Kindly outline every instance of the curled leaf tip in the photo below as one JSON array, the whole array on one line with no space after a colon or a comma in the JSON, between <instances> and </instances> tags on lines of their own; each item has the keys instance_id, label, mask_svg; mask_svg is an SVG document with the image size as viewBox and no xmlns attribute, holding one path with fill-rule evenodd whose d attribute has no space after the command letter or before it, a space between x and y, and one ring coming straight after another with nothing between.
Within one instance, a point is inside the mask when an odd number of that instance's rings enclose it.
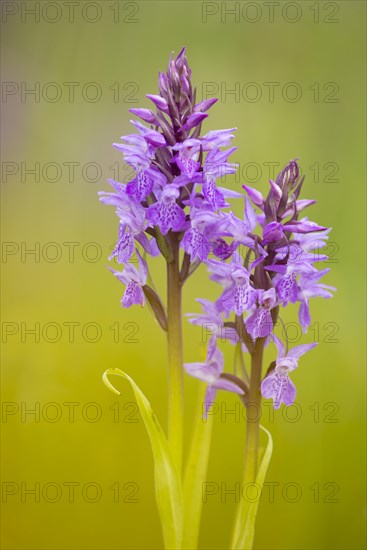
<instances>
[{"instance_id":1,"label":"curled leaf tip","mask_svg":"<svg viewBox=\"0 0 367 550\"><path fill-rule=\"evenodd\" d=\"M105 371L102 377L103 382L107 388L115 394L120 395L121 395L121 392L116 389L112 384L109 379L108 376L112 374L117 375L119 375L119 369L111 368Z\"/></svg>"}]
</instances>

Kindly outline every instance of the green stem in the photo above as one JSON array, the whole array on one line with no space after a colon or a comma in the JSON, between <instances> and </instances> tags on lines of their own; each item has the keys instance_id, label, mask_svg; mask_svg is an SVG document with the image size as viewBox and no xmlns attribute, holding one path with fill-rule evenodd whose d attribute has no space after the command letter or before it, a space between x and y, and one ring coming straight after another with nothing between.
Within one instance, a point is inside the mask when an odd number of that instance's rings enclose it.
<instances>
[{"instance_id":1,"label":"green stem","mask_svg":"<svg viewBox=\"0 0 367 550\"><path fill-rule=\"evenodd\" d=\"M255 482L258 470L259 429L261 413L261 379L263 356L264 338L259 338L256 341L251 354L251 369L250 384L246 411L247 415L246 420L247 424L246 435L245 458L243 481L244 484L248 483ZM237 512L232 542L232 549L239 537L241 527L241 523L246 505L245 501L241 499Z\"/></svg>"},{"instance_id":2,"label":"green stem","mask_svg":"<svg viewBox=\"0 0 367 550\"><path fill-rule=\"evenodd\" d=\"M183 364L182 341L181 302L181 286L179 274L180 269L179 262L179 242L172 242L173 260L167 264L167 288L168 348L169 372L169 440L176 465L180 476L182 467L183 429Z\"/></svg>"},{"instance_id":3,"label":"green stem","mask_svg":"<svg viewBox=\"0 0 367 550\"><path fill-rule=\"evenodd\" d=\"M260 388L261 384L262 365L263 357L264 339L260 338L256 340L254 350L251 356L251 373L247 413L247 422L246 443L245 460L244 483L255 481L258 467L258 454L259 428L261 413L261 392Z\"/></svg>"}]
</instances>

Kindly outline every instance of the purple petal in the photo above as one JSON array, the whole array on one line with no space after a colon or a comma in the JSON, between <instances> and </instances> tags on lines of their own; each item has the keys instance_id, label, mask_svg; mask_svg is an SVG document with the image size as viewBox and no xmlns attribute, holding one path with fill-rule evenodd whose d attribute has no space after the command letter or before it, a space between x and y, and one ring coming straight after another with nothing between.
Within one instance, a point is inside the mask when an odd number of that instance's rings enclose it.
<instances>
[{"instance_id":1,"label":"purple petal","mask_svg":"<svg viewBox=\"0 0 367 550\"><path fill-rule=\"evenodd\" d=\"M147 142L157 147L165 146L166 142L164 136L158 132L149 128L145 127L144 125L137 121L132 120L130 121L144 137Z\"/></svg>"},{"instance_id":2,"label":"purple petal","mask_svg":"<svg viewBox=\"0 0 367 550\"><path fill-rule=\"evenodd\" d=\"M246 185L241 186L243 187L247 193L251 201L257 206L262 209L263 209L264 203L264 199L260 191Z\"/></svg>"},{"instance_id":3,"label":"purple petal","mask_svg":"<svg viewBox=\"0 0 367 550\"><path fill-rule=\"evenodd\" d=\"M245 394L244 393L243 389L242 389L236 384L235 383L225 379L226 378L219 378L217 382L215 382L214 387L217 389L219 389L232 392L241 395Z\"/></svg>"},{"instance_id":4,"label":"purple petal","mask_svg":"<svg viewBox=\"0 0 367 550\"><path fill-rule=\"evenodd\" d=\"M195 114L195 112L189 116L183 128L188 131L189 130L200 124L204 119L208 117L209 116L205 113L197 112Z\"/></svg>"},{"instance_id":5,"label":"purple petal","mask_svg":"<svg viewBox=\"0 0 367 550\"><path fill-rule=\"evenodd\" d=\"M282 197L282 191L280 187L272 180L270 180L271 191L272 193L272 199L273 197L278 206Z\"/></svg>"},{"instance_id":6,"label":"purple petal","mask_svg":"<svg viewBox=\"0 0 367 550\"><path fill-rule=\"evenodd\" d=\"M204 403L205 401L204 418L207 418L208 413L210 408L213 403L216 396L216 392L217 392L216 388L213 386L208 386L206 390L205 398Z\"/></svg>"},{"instance_id":7,"label":"purple petal","mask_svg":"<svg viewBox=\"0 0 367 550\"><path fill-rule=\"evenodd\" d=\"M149 255L153 256L157 256L160 252L156 242L156 239L152 237L149 241L148 236L144 233L140 233L136 235L135 236L136 241L140 244Z\"/></svg>"},{"instance_id":8,"label":"purple petal","mask_svg":"<svg viewBox=\"0 0 367 550\"><path fill-rule=\"evenodd\" d=\"M186 232L183 241L183 246L185 250L190 256L193 262L198 256L201 261L205 262L207 259L210 252L210 244L208 239L201 233L195 228L191 228L190 230Z\"/></svg>"},{"instance_id":9,"label":"purple petal","mask_svg":"<svg viewBox=\"0 0 367 550\"><path fill-rule=\"evenodd\" d=\"M290 381L287 373L278 373L274 371L263 380L261 387L261 392L264 398L269 398L273 399L274 405L274 409L278 409L282 402L286 402L288 406L292 404L295 398L296 390L292 382Z\"/></svg>"},{"instance_id":10,"label":"purple petal","mask_svg":"<svg viewBox=\"0 0 367 550\"><path fill-rule=\"evenodd\" d=\"M308 207L316 203L318 201L314 200L300 199L302 200L297 200L296 203L297 212L301 212L302 211ZM289 216L294 212L294 208L293 204L287 207L282 216L282 218L285 218Z\"/></svg>"},{"instance_id":11,"label":"purple petal","mask_svg":"<svg viewBox=\"0 0 367 550\"><path fill-rule=\"evenodd\" d=\"M131 257L134 251L134 238L131 232L128 230L125 231L125 224L120 224L119 233L119 239L114 250L108 259L111 260L116 256L118 263L126 263Z\"/></svg>"},{"instance_id":12,"label":"purple petal","mask_svg":"<svg viewBox=\"0 0 367 550\"><path fill-rule=\"evenodd\" d=\"M153 124L158 125L158 122L156 117L154 113L150 110L142 108L133 108L129 110L129 111L139 117L146 122Z\"/></svg>"},{"instance_id":13,"label":"purple petal","mask_svg":"<svg viewBox=\"0 0 367 550\"><path fill-rule=\"evenodd\" d=\"M154 182L145 171L138 171L135 178L127 184L126 191L127 195L135 197L139 202L145 199L151 192L153 188Z\"/></svg>"},{"instance_id":14,"label":"purple petal","mask_svg":"<svg viewBox=\"0 0 367 550\"><path fill-rule=\"evenodd\" d=\"M308 304L306 301L302 301L300 305L298 313L299 319L303 332L304 333L306 333L309 326L311 322L310 312Z\"/></svg>"},{"instance_id":15,"label":"purple petal","mask_svg":"<svg viewBox=\"0 0 367 550\"><path fill-rule=\"evenodd\" d=\"M206 363L185 363L184 366L185 369L188 374L205 382L208 384L212 384L216 382L219 377L219 374L216 369L215 365L209 365Z\"/></svg>"},{"instance_id":16,"label":"purple petal","mask_svg":"<svg viewBox=\"0 0 367 550\"><path fill-rule=\"evenodd\" d=\"M124 307L129 308L131 305L138 304L144 305L144 294L140 285L134 281L130 281L127 286L121 302Z\"/></svg>"},{"instance_id":17,"label":"purple petal","mask_svg":"<svg viewBox=\"0 0 367 550\"><path fill-rule=\"evenodd\" d=\"M194 106L194 112L204 112L210 109L218 100L217 98L211 98L213 99L204 100Z\"/></svg>"},{"instance_id":18,"label":"purple petal","mask_svg":"<svg viewBox=\"0 0 367 550\"><path fill-rule=\"evenodd\" d=\"M125 192L126 188L126 184L118 182L112 179L107 179L108 183L115 189L117 193L123 195Z\"/></svg>"},{"instance_id":19,"label":"purple petal","mask_svg":"<svg viewBox=\"0 0 367 550\"><path fill-rule=\"evenodd\" d=\"M326 230L328 228L318 225L314 222L306 220L295 220L284 225L284 231L290 231L296 233L307 233Z\"/></svg>"},{"instance_id":20,"label":"purple petal","mask_svg":"<svg viewBox=\"0 0 367 550\"><path fill-rule=\"evenodd\" d=\"M203 185L203 193L205 198L215 211L216 210L225 206L226 206L226 203L222 193L218 190L215 184L212 180L206 180Z\"/></svg>"},{"instance_id":21,"label":"purple petal","mask_svg":"<svg viewBox=\"0 0 367 550\"><path fill-rule=\"evenodd\" d=\"M194 108L194 112L204 112L210 109L212 105L213 105L219 100L216 98L211 98L213 99L204 100L197 104Z\"/></svg>"},{"instance_id":22,"label":"purple petal","mask_svg":"<svg viewBox=\"0 0 367 550\"><path fill-rule=\"evenodd\" d=\"M261 304L268 309L272 309L275 305L276 301L276 292L274 288L270 288L263 293L261 297Z\"/></svg>"},{"instance_id":23,"label":"purple petal","mask_svg":"<svg viewBox=\"0 0 367 550\"><path fill-rule=\"evenodd\" d=\"M298 291L298 287L295 276L294 274L289 274L281 277L276 286L277 290L278 297L280 301L285 304L290 300L293 304L297 299Z\"/></svg>"},{"instance_id":24,"label":"purple petal","mask_svg":"<svg viewBox=\"0 0 367 550\"><path fill-rule=\"evenodd\" d=\"M222 351L216 347L217 338L213 335L212 338L215 343L215 347L212 349L215 351L208 351L207 357L207 361L209 361L209 356L210 358L210 366L215 368L218 378L223 371L224 365L224 356Z\"/></svg>"},{"instance_id":25,"label":"purple petal","mask_svg":"<svg viewBox=\"0 0 367 550\"><path fill-rule=\"evenodd\" d=\"M252 206L250 202L246 196L245 201L244 216L244 220L248 228L248 231L253 231L256 225L256 216Z\"/></svg>"},{"instance_id":26,"label":"purple petal","mask_svg":"<svg viewBox=\"0 0 367 550\"><path fill-rule=\"evenodd\" d=\"M212 335L208 343L207 349L206 360L207 364L209 364L214 356L217 350L216 341L216 339L214 335ZM223 364L224 359L222 354L222 359L221 363Z\"/></svg>"},{"instance_id":27,"label":"purple petal","mask_svg":"<svg viewBox=\"0 0 367 550\"><path fill-rule=\"evenodd\" d=\"M304 344L293 348L288 352L287 357L291 357L297 359L310 350L317 346L317 343L313 343L309 344Z\"/></svg>"},{"instance_id":28,"label":"purple petal","mask_svg":"<svg viewBox=\"0 0 367 550\"><path fill-rule=\"evenodd\" d=\"M272 319L270 312L267 308L261 307L256 310L254 314L249 317L246 322L246 326L247 330L254 340L260 337L264 337L270 334L273 328L273 324Z\"/></svg>"},{"instance_id":29,"label":"purple petal","mask_svg":"<svg viewBox=\"0 0 367 550\"><path fill-rule=\"evenodd\" d=\"M202 138L202 141L204 150L210 150L216 147L225 147L229 145L234 136L233 132L237 129L232 127L231 129L225 129L210 131Z\"/></svg>"},{"instance_id":30,"label":"purple petal","mask_svg":"<svg viewBox=\"0 0 367 550\"><path fill-rule=\"evenodd\" d=\"M146 97L152 101L160 110L166 113L169 113L168 103L165 99L158 95L147 94Z\"/></svg>"},{"instance_id":31,"label":"purple petal","mask_svg":"<svg viewBox=\"0 0 367 550\"><path fill-rule=\"evenodd\" d=\"M234 290L234 310L237 315L241 315L244 310L250 309L255 302L256 298L256 291L248 284L236 284Z\"/></svg>"},{"instance_id":32,"label":"purple petal","mask_svg":"<svg viewBox=\"0 0 367 550\"><path fill-rule=\"evenodd\" d=\"M148 219L150 219L153 224L159 226L163 234L166 235L170 229L177 231L183 230L186 224L186 217L184 212L180 206L176 203L174 199L169 200L163 200L162 202L156 203L150 206L147 212Z\"/></svg>"},{"instance_id":33,"label":"purple petal","mask_svg":"<svg viewBox=\"0 0 367 550\"><path fill-rule=\"evenodd\" d=\"M280 241L283 235L283 227L281 223L273 221L275 222L271 222L264 227L263 234L263 239L262 244L268 244L268 243Z\"/></svg>"},{"instance_id":34,"label":"purple petal","mask_svg":"<svg viewBox=\"0 0 367 550\"><path fill-rule=\"evenodd\" d=\"M192 159L191 157L183 155L179 155L176 160L176 164L180 169L183 174L185 174L190 178L192 178L196 172L197 172L200 167L200 163Z\"/></svg>"},{"instance_id":35,"label":"purple petal","mask_svg":"<svg viewBox=\"0 0 367 550\"><path fill-rule=\"evenodd\" d=\"M277 360L284 357L285 347L283 343L274 333L272 336L272 338L277 348L278 352Z\"/></svg>"},{"instance_id":36,"label":"purple petal","mask_svg":"<svg viewBox=\"0 0 367 550\"><path fill-rule=\"evenodd\" d=\"M286 378L288 378L287 383L283 392L282 397L283 401L286 406L288 406L292 405L295 400L296 394L296 388L292 381L291 381L289 377Z\"/></svg>"},{"instance_id":37,"label":"purple petal","mask_svg":"<svg viewBox=\"0 0 367 550\"><path fill-rule=\"evenodd\" d=\"M225 198L240 198L244 195L233 190L222 187L218 187L218 191L219 189L220 191Z\"/></svg>"},{"instance_id":38,"label":"purple petal","mask_svg":"<svg viewBox=\"0 0 367 550\"><path fill-rule=\"evenodd\" d=\"M131 263L127 263L125 266L123 273L128 277L129 281L133 281L139 285L140 283L140 275L138 269ZM118 276L117 272L115 276Z\"/></svg>"},{"instance_id":39,"label":"purple petal","mask_svg":"<svg viewBox=\"0 0 367 550\"><path fill-rule=\"evenodd\" d=\"M143 287L146 283L148 276L148 267L146 262L142 257L138 249L136 249L136 252L138 260L139 281Z\"/></svg>"},{"instance_id":40,"label":"purple petal","mask_svg":"<svg viewBox=\"0 0 367 550\"><path fill-rule=\"evenodd\" d=\"M234 243L228 244L225 240L221 238L217 238L212 244L212 250L214 255L219 258L223 260L223 261L227 259L232 255L234 247Z\"/></svg>"}]
</instances>

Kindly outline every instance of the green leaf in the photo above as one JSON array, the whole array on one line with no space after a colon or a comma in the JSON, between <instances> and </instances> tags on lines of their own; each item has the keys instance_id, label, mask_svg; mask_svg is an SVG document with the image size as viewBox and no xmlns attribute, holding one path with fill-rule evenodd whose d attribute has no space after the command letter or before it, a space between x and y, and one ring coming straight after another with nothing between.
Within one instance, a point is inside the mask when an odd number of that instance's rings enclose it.
<instances>
[{"instance_id":1,"label":"green leaf","mask_svg":"<svg viewBox=\"0 0 367 550\"><path fill-rule=\"evenodd\" d=\"M162 526L165 548L174 549L180 549L182 545L183 519L183 502L181 481L166 438L164 433L154 413L148 400L130 376L119 369L115 368L110 368L103 375L103 381L108 388L113 392L120 395L120 392L113 386L109 380L109 375L115 375L123 377L130 382L144 423L149 436L154 457L155 483L156 499Z\"/></svg>"},{"instance_id":2,"label":"green leaf","mask_svg":"<svg viewBox=\"0 0 367 550\"><path fill-rule=\"evenodd\" d=\"M153 288L147 285L142 286L143 291L148 303L151 308L152 312L162 329L167 332L167 315L164 307L158 295Z\"/></svg>"},{"instance_id":3,"label":"green leaf","mask_svg":"<svg viewBox=\"0 0 367 550\"><path fill-rule=\"evenodd\" d=\"M184 517L184 529L183 548L186 550L196 550L198 542L202 509L202 486L206 479L210 448L213 420L213 415L208 415L206 422L203 418L203 403L205 399L205 394L206 388L203 384L199 391L199 399L195 417L198 418L191 443L191 447L186 467L183 487L184 495L185 512Z\"/></svg>"},{"instance_id":4,"label":"green leaf","mask_svg":"<svg viewBox=\"0 0 367 550\"><path fill-rule=\"evenodd\" d=\"M256 484L254 497L252 502L246 501L241 501L242 505L240 509L240 526L238 530L238 536L236 536L234 544L232 546L232 550L252 550L254 538L256 517L260 498L259 499L259 494L261 494L265 478L272 454L273 448L273 442L270 432L261 426L259 427L268 435L268 441L255 482Z\"/></svg>"}]
</instances>

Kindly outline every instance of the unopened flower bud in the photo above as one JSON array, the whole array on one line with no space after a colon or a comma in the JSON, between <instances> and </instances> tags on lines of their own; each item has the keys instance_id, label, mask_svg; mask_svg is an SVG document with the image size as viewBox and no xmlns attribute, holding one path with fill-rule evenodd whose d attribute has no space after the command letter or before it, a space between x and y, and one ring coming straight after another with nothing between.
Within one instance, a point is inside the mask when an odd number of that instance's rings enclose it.
<instances>
[{"instance_id":1,"label":"unopened flower bud","mask_svg":"<svg viewBox=\"0 0 367 550\"><path fill-rule=\"evenodd\" d=\"M146 97L152 101L156 106L157 108L166 113L170 112L169 111L167 100L158 95L147 94Z\"/></svg>"},{"instance_id":2,"label":"unopened flower bud","mask_svg":"<svg viewBox=\"0 0 367 550\"><path fill-rule=\"evenodd\" d=\"M148 124L153 124L158 125L158 123L157 119L155 115L152 111L148 109L138 108L133 108L129 111L139 117L146 122L150 123Z\"/></svg>"},{"instance_id":3,"label":"unopened flower bud","mask_svg":"<svg viewBox=\"0 0 367 550\"><path fill-rule=\"evenodd\" d=\"M283 190L287 185L288 190L292 190L298 182L299 174L299 168L298 164L296 160L290 161L279 175L276 182Z\"/></svg>"},{"instance_id":4,"label":"unopened flower bud","mask_svg":"<svg viewBox=\"0 0 367 550\"><path fill-rule=\"evenodd\" d=\"M161 95L165 97L167 93L168 85L168 81L166 76L165 73L159 73L158 84L159 90Z\"/></svg>"},{"instance_id":5,"label":"unopened flower bud","mask_svg":"<svg viewBox=\"0 0 367 550\"><path fill-rule=\"evenodd\" d=\"M186 124L182 127L186 130L189 130L200 124L208 115L205 113L194 113L188 117Z\"/></svg>"}]
</instances>

